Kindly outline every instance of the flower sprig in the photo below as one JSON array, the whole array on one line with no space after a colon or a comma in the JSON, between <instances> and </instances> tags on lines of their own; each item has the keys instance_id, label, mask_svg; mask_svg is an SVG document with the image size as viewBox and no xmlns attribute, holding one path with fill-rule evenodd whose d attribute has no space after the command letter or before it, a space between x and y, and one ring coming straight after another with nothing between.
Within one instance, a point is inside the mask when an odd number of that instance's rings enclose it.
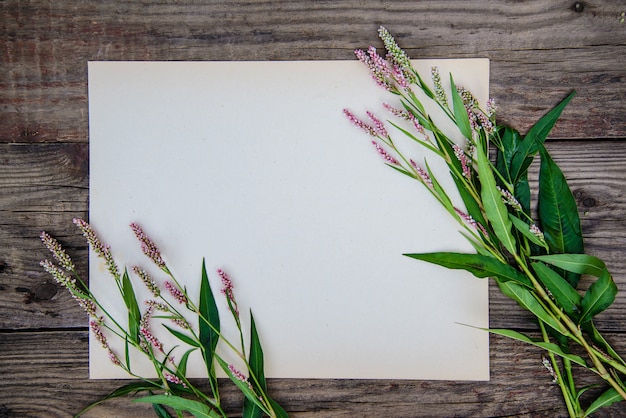
<instances>
[{"instance_id":1,"label":"flower sprig","mask_svg":"<svg viewBox=\"0 0 626 418\"><path fill-rule=\"evenodd\" d=\"M111 362L141 380L121 387L102 399L88 406L75 416L79 416L104 400L133 393L148 392L149 396L139 398L134 401L152 403L159 417L171 416L164 407L171 407L180 418L183 411L190 411L197 417L227 417L226 412L222 409L215 365L217 364L244 395L243 417L288 417L283 408L268 395L263 366L263 352L252 313L248 356L232 281L222 269L217 272L224 286L222 290L237 327L239 341L235 345L221 334L219 311L211 289L204 261L202 265L200 295L196 301L179 282L165 262L156 243L135 222L130 226L141 245L142 252L167 276L163 288L141 267L133 265L131 272L150 292L151 298L144 301L145 309L141 310L128 270L121 271L115 262L109 246L103 244L92 227L84 220L75 218L74 222L82 232L95 254L104 259L107 269L116 283L121 298L128 311L128 326L121 326L122 321L111 315L80 277L71 259L56 239L43 231L40 238L57 263L45 259L40 265L62 286L66 288L90 317L90 329L98 343L102 346ZM190 354L195 351L201 352L211 389L210 393L204 393L187 378L187 365ZM136 374L129 353L131 347L143 354L152 364L159 379L155 380ZM216 350L220 340L244 363L246 375L232 364L227 363ZM153 328L161 326L178 340L177 346L168 347L154 334ZM110 338L118 338L125 343L124 352L115 352L110 343ZM189 314L197 316L197 327L187 318ZM174 351L184 351L178 361L174 355Z\"/></svg>"},{"instance_id":2,"label":"flower sprig","mask_svg":"<svg viewBox=\"0 0 626 418\"><path fill-rule=\"evenodd\" d=\"M413 122L413 131L402 128L398 123L387 121L396 130L392 133L374 114L367 113L368 122L359 118L349 110L343 110L350 121L369 135L387 165L421 183L459 224L463 234L476 250L474 254L443 252L404 255L450 268L466 270L481 278L492 277L503 292L535 316L542 338L537 340L512 330L494 329L490 332L523 341L545 349L548 354L543 363L561 389L566 407L571 418L587 416L603 407L626 399L626 363L603 337L594 325L593 318L613 303L618 290L604 263L596 257L585 254L578 210L564 175L545 149L544 142L573 93L540 119L524 136L514 129L496 124L496 105L492 99L481 105L468 90L456 85L451 74L448 89L444 84L438 68L432 67L430 84L414 69L408 57L385 28L380 28L379 34L387 50L386 60L373 48L355 51L356 57L367 65L375 82L396 97L401 107L384 104L395 118ZM425 160L422 166L396 146L395 133L433 153L445 162L465 208L455 205ZM589 387L577 387L572 365L581 366L600 377L606 383L607 389L584 408L580 397ZM418 90L424 93L427 100L435 103L456 126L464 138L465 143L456 143L435 124L416 94ZM540 157L540 166L537 216L533 218L528 170L537 153ZM582 273L596 278L587 291L578 290L578 284ZM492 163L489 157L489 144L495 147L496 161ZM574 348L583 352L584 356L571 354Z\"/></svg>"}]
</instances>

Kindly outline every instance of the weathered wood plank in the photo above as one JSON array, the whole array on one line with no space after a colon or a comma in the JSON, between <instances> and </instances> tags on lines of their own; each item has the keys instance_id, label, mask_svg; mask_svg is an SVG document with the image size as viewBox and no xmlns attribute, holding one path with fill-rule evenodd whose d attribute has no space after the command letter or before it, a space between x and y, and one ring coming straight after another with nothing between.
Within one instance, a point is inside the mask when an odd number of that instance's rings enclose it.
<instances>
[{"instance_id":1,"label":"weathered wood plank","mask_svg":"<svg viewBox=\"0 0 626 418\"><path fill-rule=\"evenodd\" d=\"M419 417L471 416L476 417L510 416L531 417L566 417L558 386L551 383L551 377L541 363L542 353L540 349L499 337L492 337L491 344L492 373L490 382L415 381L407 380L314 380L274 379L269 382L270 391L293 417ZM0 368L4 372L0 383L0 417L35 417L42 418L67 417L121 385L124 381L104 380L88 380L87 331L65 331L61 332L32 332L0 334ZM121 400L104 403L89 412L85 417L144 417L155 416L148 407L131 403L127 397ZM223 397L227 411L236 414L242 399L233 386L225 382ZM606 410L596 417L624 416L624 403ZM626 350L626 335L611 335L618 350ZM581 385L595 381L590 374L581 374Z\"/></svg>"},{"instance_id":2,"label":"weathered wood plank","mask_svg":"<svg viewBox=\"0 0 626 418\"><path fill-rule=\"evenodd\" d=\"M87 144L5 144L0 146L0 249L0 303L0 329L80 327L85 325L84 316L67 293L57 287L38 265L39 261L47 255L37 238L44 228L64 243L86 277L86 248L81 235L71 223L73 216L86 217L88 196ZM623 331L623 324L626 317L626 262L623 256L626 240L626 142L614 141L578 141L549 143L549 148L569 179L578 201L583 220L583 229L589 253L599 256L606 261L622 291L614 305L599 317L601 327L606 330ZM492 286L490 307L493 327L529 328L527 315Z\"/></svg>"},{"instance_id":3,"label":"weathered wood plank","mask_svg":"<svg viewBox=\"0 0 626 418\"><path fill-rule=\"evenodd\" d=\"M622 62L626 38L625 26L618 21L625 5L619 0L578 2L584 7L575 9L572 1L559 0L507 1L488 0L477 2L439 0L426 2L402 1L249 1L230 2L189 0L184 2L97 1L39 0L28 1L7 0L0 3L0 101L2 105L0 123L0 142L87 141L87 60L276 60L353 59L352 50L380 44L375 31L382 24L389 28L412 57L489 57L492 61L492 94L500 105L501 118L522 130L574 88L580 91L553 133L553 137L582 138L626 137L626 70Z\"/></svg>"}]
</instances>

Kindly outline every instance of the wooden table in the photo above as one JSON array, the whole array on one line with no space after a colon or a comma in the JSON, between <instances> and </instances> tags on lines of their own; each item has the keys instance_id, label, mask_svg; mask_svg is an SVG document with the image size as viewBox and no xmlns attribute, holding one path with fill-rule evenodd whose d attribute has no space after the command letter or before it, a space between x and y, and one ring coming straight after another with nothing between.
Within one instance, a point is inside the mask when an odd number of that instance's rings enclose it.
<instances>
[{"instance_id":1,"label":"wooden table","mask_svg":"<svg viewBox=\"0 0 626 418\"><path fill-rule=\"evenodd\" d=\"M290 1L131 0L119 1L83 0L0 0L0 372L0 417L66 417L120 385L118 381L88 381L87 330L85 317L69 296L42 271L38 263L46 254L37 237L43 228L56 236L79 262L80 271L87 272L87 248L70 219L88 216L88 143L87 60L352 60L354 49L380 44L376 32L380 24L388 28L413 58L488 57L491 61L491 93L499 105L500 120L523 130L574 88L579 91L551 135L548 146L569 179L579 207L588 252L605 259L621 291L614 306L600 316L598 325L621 352L626 352L626 31L624 0L550 1L441 0L419 1L294 0ZM516 416L566 416L558 388L541 364L541 350L497 337L491 337L491 382L310 380L271 380L271 392L294 417ZM531 332L535 330L525 314L491 287L491 325ZM153 416L149 408L123 400L103 404L89 413L91 417ZM226 407L236 415L240 398L232 387L226 386ZM602 411L596 416L626 416L626 402Z\"/></svg>"}]
</instances>

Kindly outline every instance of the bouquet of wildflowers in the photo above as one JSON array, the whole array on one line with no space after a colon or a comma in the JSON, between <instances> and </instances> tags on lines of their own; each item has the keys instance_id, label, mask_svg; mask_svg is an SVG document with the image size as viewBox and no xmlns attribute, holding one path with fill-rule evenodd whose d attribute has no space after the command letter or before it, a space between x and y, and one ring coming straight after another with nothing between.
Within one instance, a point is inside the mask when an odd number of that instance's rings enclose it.
<instances>
[{"instance_id":1,"label":"bouquet of wildflowers","mask_svg":"<svg viewBox=\"0 0 626 418\"><path fill-rule=\"evenodd\" d=\"M388 166L422 184L462 228L461 232L476 250L473 254L444 252L413 254L407 256L453 269L466 270L481 278L492 277L503 293L534 315L542 338L534 339L513 330L493 329L488 331L541 347L547 352L546 365L561 389L569 415L573 417L588 416L603 407L626 399L626 363L603 337L594 325L593 318L613 303L618 289L603 261L585 253L577 206L563 174L544 146L545 140L573 93L543 117L524 135L509 127L497 125L493 100L481 106L470 92L455 84L450 74L450 92L445 91L438 69L433 67L430 84L412 66L408 57L385 28L380 28L379 34L387 50L386 57L379 55L374 47L356 51L357 58L370 68L374 81L399 100L401 107L385 106L397 120L388 122L394 129L393 133L428 150L445 162L464 206L456 205L431 170L428 161L416 161L401 151L395 138L377 116L368 111L366 119L360 119L349 110L343 110L349 120L373 137L373 144ZM580 366L595 374L605 382L607 389L583 409L580 395L589 388L575 385L573 366ZM465 139L464 145L456 143L434 123L418 96L418 90L454 123ZM536 212L531 210L531 191L527 171L538 153L540 161ZM585 292L577 288L582 275L587 275L594 280ZM490 143L496 154L495 164L488 159Z\"/></svg>"},{"instance_id":2,"label":"bouquet of wildflowers","mask_svg":"<svg viewBox=\"0 0 626 418\"><path fill-rule=\"evenodd\" d=\"M200 294L198 300L194 300L176 278L163 259L158 248L136 223L130 225L140 243L143 252L167 277L162 287L140 266L132 266L133 281L127 270L121 271L113 258L110 248L101 242L91 226L83 220L75 218L74 222L83 233L94 252L103 259L128 312L127 325L109 314L78 274L71 259L58 242L44 231L40 237L57 262L46 260L40 263L72 296L88 314L92 333L106 351L111 362L139 380L119 388L101 400L85 408L77 416L104 400L147 391L148 395L134 401L151 403L157 416L161 418L171 417L168 407L180 418L185 411L199 418L227 417L221 405L216 363L245 396L242 417L252 418L265 416L276 417L287 417L286 413L268 394L264 371L263 352L252 314L249 341L249 351L247 356L237 302L234 295L232 281L222 269L217 271L223 286L221 290L238 330L239 341L235 343L224 338L220 330L220 317L204 264L202 262ZM201 353L210 386L210 393L204 393L187 378L187 364L190 354L196 351ZM131 353L133 349L143 354L152 364L158 378L154 380L136 374L131 363ZM223 342L241 359L247 370L246 374L225 361L216 351L219 340ZM153 326L162 326L179 341L180 345L166 347L155 335ZM153 297L145 302L142 310L133 290L134 282L143 282ZM124 352L114 352L109 343L109 338L120 338L124 343ZM195 329L187 315L194 315L197 319ZM174 355L174 351L183 352L178 360Z\"/></svg>"}]
</instances>

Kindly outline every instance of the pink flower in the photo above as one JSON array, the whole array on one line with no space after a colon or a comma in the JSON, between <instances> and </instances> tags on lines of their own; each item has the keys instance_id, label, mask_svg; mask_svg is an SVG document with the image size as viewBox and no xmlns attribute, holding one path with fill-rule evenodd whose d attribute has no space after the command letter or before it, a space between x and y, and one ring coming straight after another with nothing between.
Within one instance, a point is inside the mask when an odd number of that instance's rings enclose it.
<instances>
[{"instance_id":1,"label":"pink flower","mask_svg":"<svg viewBox=\"0 0 626 418\"><path fill-rule=\"evenodd\" d=\"M174 298L181 304L187 304L188 300L184 293L169 281L165 281L165 286L166 288Z\"/></svg>"},{"instance_id":2,"label":"pink flower","mask_svg":"<svg viewBox=\"0 0 626 418\"><path fill-rule=\"evenodd\" d=\"M143 231L140 226L135 223L131 223L130 226L137 238L141 244L141 248L144 254L152 260L158 267L162 269L166 267L165 263L162 258L159 250L155 244Z\"/></svg>"}]
</instances>

